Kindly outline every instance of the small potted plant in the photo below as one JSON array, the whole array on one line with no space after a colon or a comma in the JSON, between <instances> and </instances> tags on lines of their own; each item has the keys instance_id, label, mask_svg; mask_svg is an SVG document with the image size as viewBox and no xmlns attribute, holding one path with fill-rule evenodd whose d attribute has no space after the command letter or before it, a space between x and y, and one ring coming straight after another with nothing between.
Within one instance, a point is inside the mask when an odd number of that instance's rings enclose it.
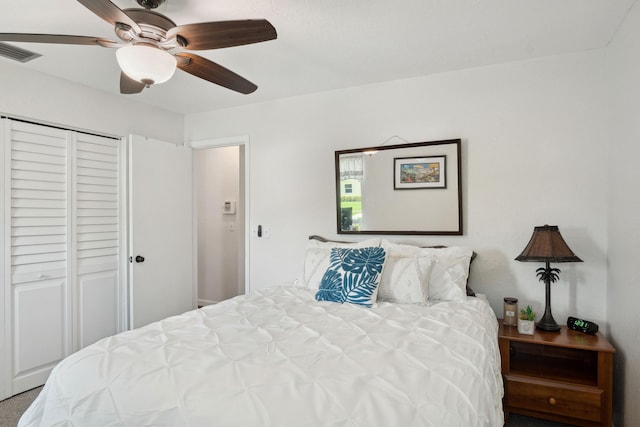
<instances>
[{"instance_id":1,"label":"small potted plant","mask_svg":"<svg viewBox=\"0 0 640 427\"><path fill-rule=\"evenodd\" d=\"M535 327L534 321L535 319L536 313L529 304L524 308L520 309L517 327L520 334L526 334L533 335Z\"/></svg>"}]
</instances>

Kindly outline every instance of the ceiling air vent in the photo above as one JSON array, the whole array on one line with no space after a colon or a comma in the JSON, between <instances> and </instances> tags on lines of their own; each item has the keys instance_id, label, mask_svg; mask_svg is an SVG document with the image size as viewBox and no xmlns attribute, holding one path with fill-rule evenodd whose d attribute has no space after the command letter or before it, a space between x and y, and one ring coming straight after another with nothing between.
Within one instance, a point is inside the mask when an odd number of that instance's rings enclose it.
<instances>
[{"instance_id":1,"label":"ceiling air vent","mask_svg":"<svg viewBox=\"0 0 640 427\"><path fill-rule=\"evenodd\" d=\"M0 56L17 61L24 63L34 59L41 56L40 54L33 52L20 48L1 42L0 43Z\"/></svg>"}]
</instances>

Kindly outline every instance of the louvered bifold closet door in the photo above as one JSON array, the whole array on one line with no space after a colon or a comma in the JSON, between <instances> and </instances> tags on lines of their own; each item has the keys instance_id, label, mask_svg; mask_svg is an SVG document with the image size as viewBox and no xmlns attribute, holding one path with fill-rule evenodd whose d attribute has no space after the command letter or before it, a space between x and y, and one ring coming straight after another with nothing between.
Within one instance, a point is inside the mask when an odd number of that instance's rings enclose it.
<instances>
[{"instance_id":1,"label":"louvered bifold closet door","mask_svg":"<svg viewBox=\"0 0 640 427\"><path fill-rule=\"evenodd\" d=\"M56 362L71 352L71 287L69 279L70 229L69 203L70 199L69 163L70 133L64 130L11 121L8 127L10 151L10 222L9 239L10 268L4 269L10 277L10 293L12 345L12 384L13 394L35 387L43 382Z\"/></svg>"},{"instance_id":2,"label":"louvered bifold closet door","mask_svg":"<svg viewBox=\"0 0 640 427\"><path fill-rule=\"evenodd\" d=\"M53 366L65 356L106 336L122 331L121 274L120 173L120 140L11 120L6 125L10 154L5 150L5 157L9 159L10 178L8 182L10 189L10 225L4 232L10 242L6 251L10 256L10 265L5 267L5 274L8 278L11 319L9 327L11 351L11 392L15 394L43 384Z\"/></svg>"},{"instance_id":3,"label":"louvered bifold closet door","mask_svg":"<svg viewBox=\"0 0 640 427\"><path fill-rule=\"evenodd\" d=\"M121 230L120 223L119 141L108 138L84 134L76 134L74 142L74 216L73 246L76 250L75 271L74 275L77 282L77 314L75 320L78 332L78 347L82 348L106 336L112 335L118 332L118 316L121 312L119 290L120 234Z\"/></svg>"}]
</instances>

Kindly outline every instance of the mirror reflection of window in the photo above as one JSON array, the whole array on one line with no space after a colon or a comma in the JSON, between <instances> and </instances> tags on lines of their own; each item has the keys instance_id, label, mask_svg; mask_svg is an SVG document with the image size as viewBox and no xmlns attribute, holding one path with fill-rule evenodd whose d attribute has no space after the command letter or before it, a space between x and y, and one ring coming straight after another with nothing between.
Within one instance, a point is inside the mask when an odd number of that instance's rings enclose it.
<instances>
[{"instance_id":1,"label":"mirror reflection of window","mask_svg":"<svg viewBox=\"0 0 640 427\"><path fill-rule=\"evenodd\" d=\"M362 220L362 193L361 188L364 177L364 167L363 154L358 153L340 157L340 184L341 192L340 196L341 218L340 225L341 231L359 231Z\"/></svg>"}]
</instances>

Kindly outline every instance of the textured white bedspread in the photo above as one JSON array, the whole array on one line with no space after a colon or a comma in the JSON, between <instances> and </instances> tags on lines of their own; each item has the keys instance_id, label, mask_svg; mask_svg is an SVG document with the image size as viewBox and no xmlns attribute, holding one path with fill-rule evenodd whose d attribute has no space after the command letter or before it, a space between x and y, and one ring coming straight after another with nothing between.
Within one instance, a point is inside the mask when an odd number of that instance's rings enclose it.
<instances>
[{"instance_id":1,"label":"textured white bedspread","mask_svg":"<svg viewBox=\"0 0 640 427\"><path fill-rule=\"evenodd\" d=\"M441 303L428 307L382 303L373 309L347 304L315 301L311 290L291 287L276 287L239 297L104 339L66 358L54 370L40 395L20 420L19 426L365 426L429 426L438 427L503 426L502 385L497 337L497 320L486 300L471 297L467 302Z\"/></svg>"}]
</instances>

